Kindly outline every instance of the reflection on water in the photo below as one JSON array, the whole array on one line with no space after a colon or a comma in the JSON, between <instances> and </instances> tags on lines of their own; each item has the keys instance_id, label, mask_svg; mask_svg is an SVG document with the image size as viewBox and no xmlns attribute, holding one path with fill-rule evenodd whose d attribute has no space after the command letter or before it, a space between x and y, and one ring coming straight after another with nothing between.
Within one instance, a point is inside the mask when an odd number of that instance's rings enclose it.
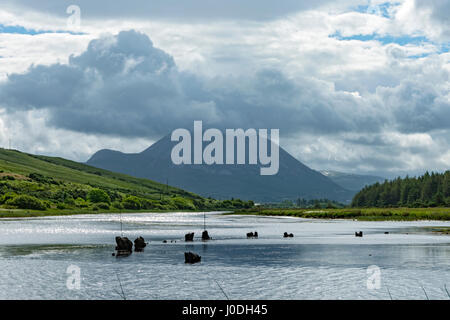
<instances>
[{"instance_id":1,"label":"reflection on water","mask_svg":"<svg viewBox=\"0 0 450 320\"><path fill-rule=\"evenodd\" d=\"M430 299L449 299L443 284L450 288L450 236L408 231L429 226L449 226L449 222L371 222L310 220L306 219L241 216L230 216L212 213L207 215L207 228L214 240L207 242L200 241L203 222L203 213L154 213L150 214L128 214L122 216L124 234L132 240L142 235L149 243L144 252L117 259L111 255L114 250L114 237L120 234L120 217L116 215L97 215L28 219L0 220L0 299L120 299L118 275L128 299L225 299L217 282L231 299L389 299L388 289L394 299L425 299L422 285ZM81 271L81 290L67 290L67 268L71 265L79 266ZM377 290L367 290L367 268L372 265L381 267L381 287ZM192 251L202 255L202 263L194 265L184 265L184 251ZM186 232L195 232L196 237L193 243L186 244L183 239ZM260 239L246 239L246 233L257 230ZM282 237L283 232L294 233L295 237L286 240ZM364 238L354 238L354 231L364 231Z\"/></svg>"}]
</instances>

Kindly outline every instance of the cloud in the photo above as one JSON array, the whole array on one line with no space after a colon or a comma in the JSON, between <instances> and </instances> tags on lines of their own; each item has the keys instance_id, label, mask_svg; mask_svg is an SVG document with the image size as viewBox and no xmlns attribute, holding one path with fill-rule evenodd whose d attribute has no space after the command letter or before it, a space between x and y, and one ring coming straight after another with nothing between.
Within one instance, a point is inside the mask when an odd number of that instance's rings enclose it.
<instances>
[{"instance_id":1,"label":"cloud","mask_svg":"<svg viewBox=\"0 0 450 320\"><path fill-rule=\"evenodd\" d=\"M237 0L229 0L225 1L215 0L191 0L187 1L171 0L135 0L132 4L125 2L113 2L106 0L89 1L87 0L49 0L41 3L31 0L4 0L4 6L14 7L18 7L49 13L55 15L65 15L65 10L69 5L76 4L81 8L83 15L91 19L100 18L128 18L161 19L181 21L189 21L196 20L198 21L223 19L264 20L268 20L277 18L300 11L316 8L334 2L330 0L303 1L295 0L286 0L276 3L271 0L249 0L245 1ZM346 0L345 3L357 2Z\"/></svg>"},{"instance_id":2,"label":"cloud","mask_svg":"<svg viewBox=\"0 0 450 320\"><path fill-rule=\"evenodd\" d=\"M154 140L138 138L114 137L96 134L87 134L64 129L55 128L51 128L46 125L46 120L49 115L47 110L19 111L13 114L3 111L0 111L0 147L4 148L8 148L11 142L11 148L34 154L39 154L62 157L79 161L86 161L92 154L101 149L107 148L120 150L132 153L139 152L145 149L154 142Z\"/></svg>"},{"instance_id":3,"label":"cloud","mask_svg":"<svg viewBox=\"0 0 450 320\"><path fill-rule=\"evenodd\" d=\"M445 30L449 26L443 14L447 1L371 1L322 2L310 5L297 1L299 8L281 8L272 15L268 3L252 7L256 12L231 13L234 2L225 10L212 12L214 4L181 17L181 6L170 11L168 7L149 12L145 5L138 11L134 5L116 5L102 8L102 2L81 2L83 35L43 34L32 35L0 34L0 108L5 126L2 142L11 134L25 150L61 155L83 161L97 148L109 147L132 152L178 127L191 127L193 120L202 119L209 125L216 127L252 127L281 128L281 144L302 161L318 169L377 173L382 175L426 169L445 170L449 165L450 129L448 123L450 58ZM16 25L37 30L63 30L66 24L66 2L7 1L0 11L0 23L6 26ZM381 5L381 14L368 10L368 3ZM38 140L29 128L44 133L48 140ZM119 32L132 27L139 31ZM80 151L76 154L68 151L73 147ZM192 8L201 2L190 2ZM338 31L343 36L332 38Z\"/></svg>"},{"instance_id":4,"label":"cloud","mask_svg":"<svg viewBox=\"0 0 450 320\"><path fill-rule=\"evenodd\" d=\"M446 0L415 0L415 5L419 11L425 11L429 13L429 17L433 25L439 33L446 41L450 41L450 20L449 16L450 8L450 1Z\"/></svg>"},{"instance_id":5,"label":"cloud","mask_svg":"<svg viewBox=\"0 0 450 320\"><path fill-rule=\"evenodd\" d=\"M49 124L55 127L81 132L137 137L157 138L178 127L191 127L194 120L202 120L208 125L223 127L247 127L280 128L288 135L300 131L327 133L357 130L376 130L383 118L360 98L348 92L336 91L330 83L304 77L289 77L277 70L263 69L247 76L206 78L178 70L173 58L162 50L154 47L151 41L145 34L134 31L124 31L114 36L105 36L91 41L86 51L77 56L71 56L67 64L57 64L32 66L25 74L12 74L1 86L0 100L10 111L44 109L49 111Z\"/></svg>"}]
</instances>

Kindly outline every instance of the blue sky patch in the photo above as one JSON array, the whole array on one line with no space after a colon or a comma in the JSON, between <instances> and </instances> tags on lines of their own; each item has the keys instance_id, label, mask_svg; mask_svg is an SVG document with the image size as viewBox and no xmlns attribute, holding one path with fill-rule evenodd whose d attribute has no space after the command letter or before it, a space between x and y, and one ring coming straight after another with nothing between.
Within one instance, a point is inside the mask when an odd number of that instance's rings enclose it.
<instances>
[{"instance_id":1,"label":"blue sky patch","mask_svg":"<svg viewBox=\"0 0 450 320\"><path fill-rule=\"evenodd\" d=\"M0 24L0 33L13 34L19 34L34 35L50 33L65 33L75 35L81 35L85 33L66 31L58 30L54 31L46 30L40 30L28 29L22 26L6 26L2 24Z\"/></svg>"},{"instance_id":2,"label":"blue sky patch","mask_svg":"<svg viewBox=\"0 0 450 320\"><path fill-rule=\"evenodd\" d=\"M450 44L446 43L441 44L432 42L427 38L423 36L409 36L405 35L397 37L390 35L385 35L383 36L375 33L368 35L362 35L342 36L339 31L329 36L329 37L344 41L349 41L353 40L362 41L378 41L385 45L393 43L403 46L408 45L417 45L428 44L436 46L438 49L436 52L437 54L449 52ZM429 55L429 53L425 53L417 56L410 56L410 58L419 58L424 57Z\"/></svg>"},{"instance_id":3,"label":"blue sky patch","mask_svg":"<svg viewBox=\"0 0 450 320\"><path fill-rule=\"evenodd\" d=\"M423 43L431 43L426 37L422 36L406 36L406 35L398 37L390 35L385 35L383 36L375 33L368 35L363 35L343 36L339 33L341 32L337 32L329 37L335 38L339 40L347 40L370 41L378 41L382 43L382 44L386 44L395 43L403 46L409 44L419 45Z\"/></svg>"},{"instance_id":4,"label":"blue sky patch","mask_svg":"<svg viewBox=\"0 0 450 320\"><path fill-rule=\"evenodd\" d=\"M388 18L390 17L389 10L389 9L392 5L391 3L387 2L382 4L376 5L360 5L355 7L354 10L358 12L363 13L379 15L383 17Z\"/></svg>"}]
</instances>

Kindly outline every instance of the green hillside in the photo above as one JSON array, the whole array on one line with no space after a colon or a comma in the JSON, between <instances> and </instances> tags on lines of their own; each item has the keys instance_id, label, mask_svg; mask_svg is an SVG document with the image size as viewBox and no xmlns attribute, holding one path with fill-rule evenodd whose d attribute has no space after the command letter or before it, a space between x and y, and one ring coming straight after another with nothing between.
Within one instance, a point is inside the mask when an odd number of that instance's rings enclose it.
<instances>
[{"instance_id":1,"label":"green hillside","mask_svg":"<svg viewBox=\"0 0 450 320\"><path fill-rule=\"evenodd\" d=\"M13 209L25 209L42 211L46 211L47 213L93 211L160 210L205 210L234 208L251 206L253 203L236 200L219 201L211 199L205 199L193 193L145 179L134 177L97 168L87 165L60 158L33 155L13 150L0 149L0 212L0 216L5 216L5 212L17 212Z\"/></svg>"}]
</instances>

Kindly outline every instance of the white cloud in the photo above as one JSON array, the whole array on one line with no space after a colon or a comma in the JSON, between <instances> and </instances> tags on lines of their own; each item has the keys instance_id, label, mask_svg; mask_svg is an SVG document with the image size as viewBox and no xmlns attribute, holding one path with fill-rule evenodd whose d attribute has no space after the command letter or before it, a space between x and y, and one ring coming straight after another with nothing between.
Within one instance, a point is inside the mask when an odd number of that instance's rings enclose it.
<instances>
[{"instance_id":1,"label":"white cloud","mask_svg":"<svg viewBox=\"0 0 450 320\"><path fill-rule=\"evenodd\" d=\"M127 19L121 19L120 7L116 6L102 13L100 4L82 4L82 35L49 33L37 35L0 34L0 80L6 81L6 74L25 73L32 64L50 66L56 63L67 65L71 54L78 55L85 51L89 42L107 32L114 34L132 28L144 32L151 37L155 47L160 48L175 60L178 74L173 84L176 90L171 92L183 106L191 108L190 116L205 115L215 123L226 114L229 122L252 118L251 125L278 126L285 132L285 147L310 165L320 168L374 172L406 172L429 168L444 169L450 165L448 151L450 130L446 120L449 115L449 94L450 54L440 52L440 45L448 43L448 22L442 14L450 1L390 1L389 15L352 11L358 5L368 5L370 1L343 1L339 3L324 1L318 6L285 10L269 19L253 15L234 17L228 13L218 19L192 15L182 20L170 19L169 11L145 20L145 12L127 11ZM109 83L90 81L97 89L88 91L85 85L80 92L94 94L91 106L82 105L71 113L63 106L39 118L35 115L46 110L21 112L21 116L4 111L2 133L7 136L14 126L5 126L6 122L17 123L29 112L27 125L31 127L35 121L47 139L53 139L51 144L41 143L24 129L14 131L14 135L23 136L22 146L28 151L39 150L83 160L89 152L107 146L122 150L127 146L136 151L143 148L148 139L139 138L142 143L133 139L83 133L80 123L92 128L85 132L100 131L118 135L130 130L126 123L119 125L113 121L133 118L121 113L114 106L119 92L130 94L135 90L142 93L131 80L134 68L144 61L130 56L120 73L108 78ZM28 10L24 12L14 2L0 8L0 24L17 25L43 30L64 30L66 21L65 3L55 6L59 11L44 12L48 7L41 7L33 1L22 1ZM400 37L424 36L430 40L426 43L384 44L379 41L344 41L331 37L337 31L343 36L379 34ZM154 106L147 122L146 114L136 113L133 131L147 134L145 124L159 118L160 127L153 128L155 133L182 122L163 122L165 111ZM108 92L112 97L110 113L103 113L108 120L100 124L86 121L96 105L105 106L105 101L100 99ZM181 109L172 108L172 114L180 113L180 119L186 115ZM278 84L270 86L266 78L277 78ZM185 99L185 90L199 95ZM258 72L263 69L273 70L270 76ZM80 152L76 154L67 151L72 146ZM384 4L388 1L371 1L372 4ZM82 67L84 75L89 67ZM133 104L128 110L137 110ZM194 74L186 81L187 74Z\"/></svg>"}]
</instances>

